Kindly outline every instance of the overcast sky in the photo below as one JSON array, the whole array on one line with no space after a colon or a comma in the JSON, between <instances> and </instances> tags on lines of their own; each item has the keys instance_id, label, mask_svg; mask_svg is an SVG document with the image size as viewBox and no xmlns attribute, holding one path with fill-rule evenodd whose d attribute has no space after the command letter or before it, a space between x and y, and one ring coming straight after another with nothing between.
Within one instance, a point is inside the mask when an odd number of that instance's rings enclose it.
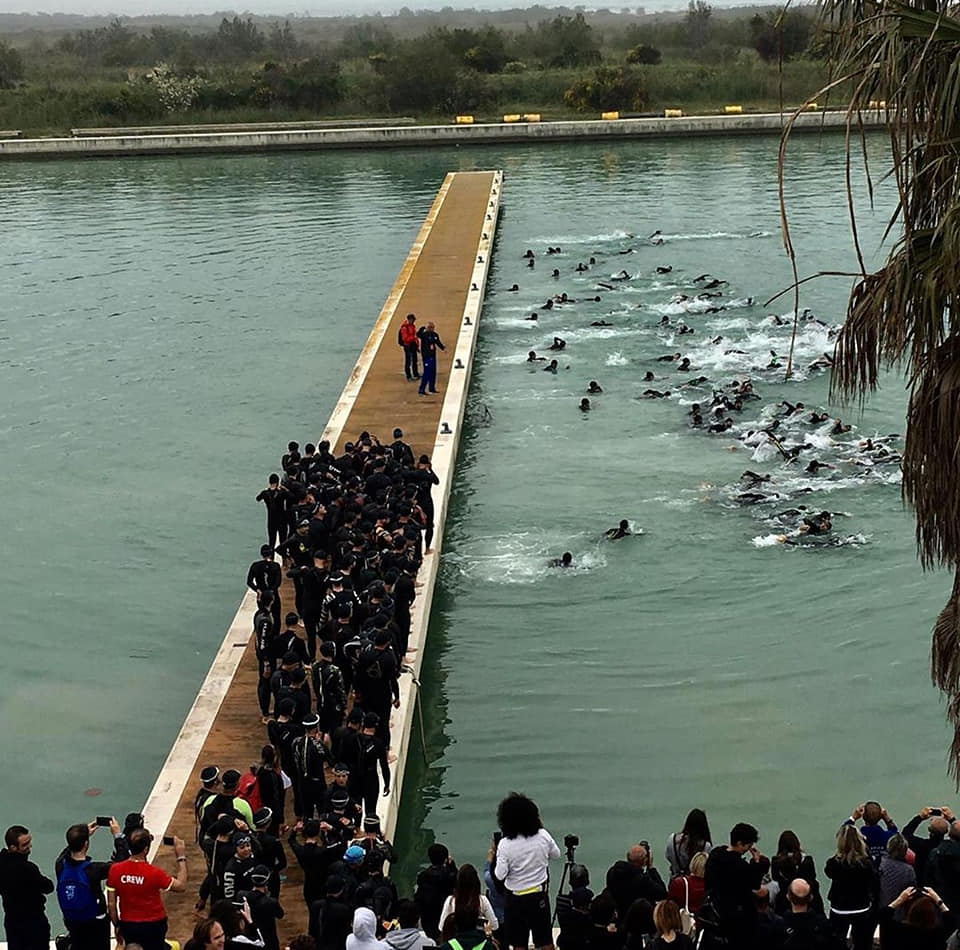
<instances>
[{"instance_id":1,"label":"overcast sky","mask_svg":"<svg viewBox=\"0 0 960 950\"><path fill-rule=\"evenodd\" d=\"M412 9L439 9L443 7L489 9L506 9L529 5L521 0L409 0L245 0L245 4L232 7L227 0L0 0L0 13L63 13L105 15L137 15L163 13L179 15L190 14L208 14L224 11L247 12L264 15L340 15L348 13L368 14L378 12L389 14L407 6ZM687 4L681 0L649 0L643 4L635 0L630 5L631 10L641 5L648 11L683 9ZM746 0L712 0L716 6L742 5ZM623 8L626 4L596 2L584 5L592 7L608 6L612 9ZM575 6L581 0L565 0L570 7ZM550 0L540 0L544 6L554 5Z\"/></svg>"}]
</instances>

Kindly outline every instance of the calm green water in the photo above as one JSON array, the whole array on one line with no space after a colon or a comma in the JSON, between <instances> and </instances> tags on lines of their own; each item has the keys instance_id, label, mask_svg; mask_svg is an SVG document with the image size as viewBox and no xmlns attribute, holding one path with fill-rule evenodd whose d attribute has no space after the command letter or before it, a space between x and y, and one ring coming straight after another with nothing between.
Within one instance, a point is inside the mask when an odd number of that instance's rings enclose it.
<instances>
[{"instance_id":1,"label":"calm green water","mask_svg":"<svg viewBox=\"0 0 960 950\"><path fill-rule=\"evenodd\" d=\"M124 813L142 804L234 611L263 526L253 496L288 439L317 437L446 170L504 167L506 197L424 673L427 750L433 767L412 769L405 793L405 851L442 838L460 860L481 860L499 796L516 787L538 798L553 833L579 832L582 858L599 874L633 839L661 842L694 804L706 807L718 841L736 819L757 823L766 847L789 825L818 857L824 856L837 820L864 797L880 797L897 818L949 794L941 704L928 679L928 631L948 589L945 578L920 574L895 479L843 480L811 504L849 513L836 528L861 542L827 550L755 546L773 531L758 511L731 504L732 487L745 467L769 471L791 492L806 483L730 439L690 432L681 400L637 400L654 356L680 349L693 359L693 374L728 379L786 348L786 331L763 322L766 313L788 313L790 301L685 318L698 332L676 342L653 325L705 270L728 280L727 299L764 299L790 282L777 222L775 138L495 149L0 165L0 469L9 500L0 513L4 549L0 752L6 759L4 822L32 827L38 860L49 866L67 824L105 812ZM802 273L851 266L839 137L794 141L789 192ZM828 379L815 375L784 385L779 373L752 372L763 401L749 405L744 422L781 397L824 405ZM861 434L902 431L903 388L892 379L861 416L845 411ZM623 267L635 277L600 302L559 308L533 326L521 317L552 292L578 297ZM830 324L841 320L848 281L809 284L802 302ZM523 365L527 349L543 349L556 332L570 341L556 378ZM645 536L600 546L599 532L624 516L645 529ZM802 367L829 344L824 328L805 328L798 343ZM885 216L864 211L864 248L875 255ZM546 558L570 549L581 567L562 577L544 568ZM589 378L607 390L586 418L575 407ZM528 272L519 256L550 244L566 252ZM745 353L727 355L707 342L717 332ZM599 264L581 280L571 270L593 253ZM660 249L626 235L665 234ZM885 213L893 197L881 189L877 207ZM672 274L654 280L656 265L673 265ZM613 329L588 328L603 316Z\"/></svg>"}]
</instances>

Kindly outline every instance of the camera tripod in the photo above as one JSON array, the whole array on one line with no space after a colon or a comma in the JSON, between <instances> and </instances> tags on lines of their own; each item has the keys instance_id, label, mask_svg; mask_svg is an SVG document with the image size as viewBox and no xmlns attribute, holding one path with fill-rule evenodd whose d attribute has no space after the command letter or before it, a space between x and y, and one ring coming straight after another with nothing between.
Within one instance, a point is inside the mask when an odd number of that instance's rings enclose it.
<instances>
[{"instance_id":1,"label":"camera tripod","mask_svg":"<svg viewBox=\"0 0 960 950\"><path fill-rule=\"evenodd\" d=\"M576 864L575 857L575 850L579 843L579 837L572 835L567 835L564 840L566 850L565 861L553 913L551 920L551 927L555 927L561 899L567 899L563 893L564 887L570 876L572 868Z\"/></svg>"}]
</instances>

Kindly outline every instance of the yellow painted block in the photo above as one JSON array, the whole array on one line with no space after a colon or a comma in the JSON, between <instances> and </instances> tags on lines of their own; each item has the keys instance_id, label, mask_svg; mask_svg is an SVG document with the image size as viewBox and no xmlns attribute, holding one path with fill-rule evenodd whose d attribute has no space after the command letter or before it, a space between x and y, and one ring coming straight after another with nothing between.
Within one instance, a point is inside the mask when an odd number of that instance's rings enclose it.
<instances>
[{"instance_id":1,"label":"yellow painted block","mask_svg":"<svg viewBox=\"0 0 960 950\"><path fill-rule=\"evenodd\" d=\"M473 124L474 122L474 117L471 115L457 115L455 120L456 124L464 125Z\"/></svg>"},{"instance_id":2,"label":"yellow painted block","mask_svg":"<svg viewBox=\"0 0 960 950\"><path fill-rule=\"evenodd\" d=\"M521 118L520 114L504 114L503 117L503 123L515 123L520 122Z\"/></svg>"},{"instance_id":3,"label":"yellow painted block","mask_svg":"<svg viewBox=\"0 0 960 950\"><path fill-rule=\"evenodd\" d=\"M528 122L541 122L541 114L537 113L523 114L523 121Z\"/></svg>"},{"instance_id":4,"label":"yellow painted block","mask_svg":"<svg viewBox=\"0 0 960 950\"><path fill-rule=\"evenodd\" d=\"M681 109L673 108L668 108L664 110L664 118L678 118L683 116L683 113Z\"/></svg>"},{"instance_id":5,"label":"yellow painted block","mask_svg":"<svg viewBox=\"0 0 960 950\"><path fill-rule=\"evenodd\" d=\"M727 114L742 114L743 110L742 105L726 105L723 111Z\"/></svg>"},{"instance_id":6,"label":"yellow painted block","mask_svg":"<svg viewBox=\"0 0 960 950\"><path fill-rule=\"evenodd\" d=\"M816 111L820 108L817 102L812 102L806 104L805 108L809 111Z\"/></svg>"},{"instance_id":7,"label":"yellow painted block","mask_svg":"<svg viewBox=\"0 0 960 950\"><path fill-rule=\"evenodd\" d=\"M620 117L619 111L611 111L607 112L603 112L600 117L604 120L618 120Z\"/></svg>"}]
</instances>

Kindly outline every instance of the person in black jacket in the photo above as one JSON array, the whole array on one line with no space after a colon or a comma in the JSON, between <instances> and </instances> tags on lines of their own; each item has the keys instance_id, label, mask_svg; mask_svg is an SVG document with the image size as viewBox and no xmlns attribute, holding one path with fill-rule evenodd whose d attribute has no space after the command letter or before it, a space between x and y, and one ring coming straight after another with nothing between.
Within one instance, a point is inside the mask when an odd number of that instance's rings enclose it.
<instances>
[{"instance_id":1,"label":"person in black jacket","mask_svg":"<svg viewBox=\"0 0 960 950\"><path fill-rule=\"evenodd\" d=\"M63 918L71 939L71 950L110 950L110 921L102 887L111 866L112 861L96 862L89 859L88 854L91 836L98 828L97 822L73 825L66 832L67 847L58 855L55 864L55 871L58 882L58 894ZM61 892L59 881L64 877L64 892L68 887L66 878L79 871L84 874L88 883L88 891L95 905L90 907L88 913L75 917L71 912L71 894ZM110 818L110 829L124 858L128 857L125 845L121 848L122 829L115 818ZM65 868L69 873L63 877Z\"/></svg>"},{"instance_id":2,"label":"person in black jacket","mask_svg":"<svg viewBox=\"0 0 960 950\"><path fill-rule=\"evenodd\" d=\"M750 950L757 925L757 912L756 899L761 888L763 878L769 868L769 861L756 847L759 835L755 827L746 823L738 823L731 829L729 846L719 846L712 849L708 858L704 876L707 897L719 914L719 933L708 931L704 938L704 947L717 946L716 936L727 940L726 946L737 949ZM743 859L746 854L750 860Z\"/></svg>"},{"instance_id":3,"label":"person in black jacket","mask_svg":"<svg viewBox=\"0 0 960 950\"><path fill-rule=\"evenodd\" d=\"M326 789L325 776L325 765L331 756L323 741L318 715L314 714L303 722L305 735L294 742L294 758L299 786L301 810L300 816L308 820L324 810Z\"/></svg>"},{"instance_id":4,"label":"person in black jacket","mask_svg":"<svg viewBox=\"0 0 960 950\"><path fill-rule=\"evenodd\" d=\"M447 847L439 843L435 843L428 848L427 853L430 865L418 873L414 898L419 908L422 925L425 932L435 941L440 937L440 923L439 918L446 898L453 894L457 879L457 866Z\"/></svg>"},{"instance_id":5,"label":"person in black jacket","mask_svg":"<svg viewBox=\"0 0 960 950\"><path fill-rule=\"evenodd\" d=\"M28 860L32 847L32 837L26 826L14 825L6 830L4 839L6 847L0 853L0 893L2 897L5 916L4 923L9 950L47 950L50 938L50 926L45 913L46 895L54 891L54 883L42 874L36 864Z\"/></svg>"},{"instance_id":6,"label":"person in black jacket","mask_svg":"<svg viewBox=\"0 0 960 950\"><path fill-rule=\"evenodd\" d=\"M667 896L667 889L660 875L652 865L649 845L644 841L630 848L626 855L626 860L617 861L607 872L606 879L607 890L616 904L618 920L622 923L625 919L629 908L635 900L643 898L654 904Z\"/></svg>"},{"instance_id":7,"label":"person in black jacket","mask_svg":"<svg viewBox=\"0 0 960 950\"><path fill-rule=\"evenodd\" d=\"M914 868L918 885L928 883L925 876L927 859L934 849L943 842L949 830L950 824L955 818L953 813L946 805L939 808L926 806L906 824L902 832L915 856ZM928 837L921 837L916 834L920 824L929 818Z\"/></svg>"},{"instance_id":8,"label":"person in black jacket","mask_svg":"<svg viewBox=\"0 0 960 950\"><path fill-rule=\"evenodd\" d=\"M417 336L420 342L420 346L423 369L418 391L420 395L425 395L428 388L431 393L436 394L437 357L436 353L437 349L446 350L436 331L434 322L428 322L425 327L421 327L417 332Z\"/></svg>"}]
</instances>

